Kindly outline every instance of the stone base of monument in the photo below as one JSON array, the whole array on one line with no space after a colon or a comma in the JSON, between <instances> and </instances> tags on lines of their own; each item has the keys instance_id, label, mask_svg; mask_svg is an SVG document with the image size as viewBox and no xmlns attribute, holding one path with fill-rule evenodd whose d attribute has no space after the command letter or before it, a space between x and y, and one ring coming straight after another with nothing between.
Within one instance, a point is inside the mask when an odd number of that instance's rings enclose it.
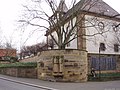
<instances>
[{"instance_id":1,"label":"stone base of monument","mask_svg":"<svg viewBox=\"0 0 120 90\"><path fill-rule=\"evenodd\" d=\"M38 64L37 69L38 67L38 78L43 80L56 81L63 82L61 81L66 82L85 82L87 81L88 69L87 52L88 51L75 50L71 49L68 49L64 50L53 50L43 51L39 57Z\"/></svg>"}]
</instances>

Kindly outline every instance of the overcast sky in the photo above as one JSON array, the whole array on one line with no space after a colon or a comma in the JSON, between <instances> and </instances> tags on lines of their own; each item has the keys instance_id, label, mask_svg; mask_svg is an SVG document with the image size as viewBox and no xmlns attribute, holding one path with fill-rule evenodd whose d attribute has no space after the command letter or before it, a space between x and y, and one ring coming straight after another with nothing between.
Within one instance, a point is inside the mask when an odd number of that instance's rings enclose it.
<instances>
[{"instance_id":1,"label":"overcast sky","mask_svg":"<svg viewBox=\"0 0 120 90\"><path fill-rule=\"evenodd\" d=\"M19 43L20 41L19 37L20 33L19 35L18 33L16 37L15 33L18 32L17 29L16 20L18 20L18 19L21 14L22 8L21 4L23 4L25 0L0 0L0 35L1 33L0 37L0 39L2 35L4 38L4 40L6 40L10 41L10 37L13 41L13 43ZM117 11L120 13L120 0L104 0L104 1ZM31 41L28 41L28 45L29 43L30 45L36 43L40 42L38 41L40 40L36 41L35 39L31 39ZM70 1L70 0L66 0L66 4L67 3L71 4L69 3Z\"/></svg>"}]
</instances>

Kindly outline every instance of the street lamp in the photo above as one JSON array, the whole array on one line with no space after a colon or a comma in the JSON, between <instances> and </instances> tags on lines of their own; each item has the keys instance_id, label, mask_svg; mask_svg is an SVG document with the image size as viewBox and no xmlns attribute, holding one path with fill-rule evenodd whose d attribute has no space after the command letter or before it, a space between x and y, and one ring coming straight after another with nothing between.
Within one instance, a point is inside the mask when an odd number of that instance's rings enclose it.
<instances>
[{"instance_id":1,"label":"street lamp","mask_svg":"<svg viewBox=\"0 0 120 90\"><path fill-rule=\"evenodd\" d=\"M99 49L99 82L100 80L101 76L100 78L101 72L101 70L100 65L101 67L100 58L100 46Z\"/></svg>"},{"instance_id":2,"label":"street lamp","mask_svg":"<svg viewBox=\"0 0 120 90\"><path fill-rule=\"evenodd\" d=\"M104 43L100 43L99 50L99 81L101 78L100 74L101 76L101 55L100 57L101 51L105 51L106 48Z\"/></svg>"}]
</instances>

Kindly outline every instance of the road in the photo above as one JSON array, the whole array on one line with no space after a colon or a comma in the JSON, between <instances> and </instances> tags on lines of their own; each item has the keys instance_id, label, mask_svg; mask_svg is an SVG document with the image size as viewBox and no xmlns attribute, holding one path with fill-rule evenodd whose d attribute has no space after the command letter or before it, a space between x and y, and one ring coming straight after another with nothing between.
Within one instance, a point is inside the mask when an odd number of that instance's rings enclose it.
<instances>
[{"instance_id":1,"label":"road","mask_svg":"<svg viewBox=\"0 0 120 90\"><path fill-rule=\"evenodd\" d=\"M42 89L35 87L22 84L13 82L0 79L0 90L44 90L46 89Z\"/></svg>"},{"instance_id":2,"label":"road","mask_svg":"<svg viewBox=\"0 0 120 90\"><path fill-rule=\"evenodd\" d=\"M0 90L55 90L53 89L58 90L120 90L120 80L114 81L98 82L93 82L77 83L70 83L66 82L68 83L60 82L55 82L43 81L38 79L22 78L13 77L2 75L0 75ZM3 78L7 78L9 81L9 79L18 81L27 83L31 84L31 85L27 86L23 84L19 84L14 82L10 82L2 79ZM31 88L32 83L34 85L36 85L41 87L41 86L50 88L52 89L43 89L32 87Z\"/></svg>"}]
</instances>

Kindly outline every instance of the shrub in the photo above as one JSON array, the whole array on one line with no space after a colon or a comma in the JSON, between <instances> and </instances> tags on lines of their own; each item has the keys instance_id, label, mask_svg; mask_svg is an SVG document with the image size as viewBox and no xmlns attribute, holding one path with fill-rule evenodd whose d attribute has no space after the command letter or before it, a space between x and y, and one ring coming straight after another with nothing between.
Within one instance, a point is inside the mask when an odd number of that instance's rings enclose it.
<instances>
[{"instance_id":1,"label":"shrub","mask_svg":"<svg viewBox=\"0 0 120 90\"><path fill-rule=\"evenodd\" d=\"M21 62L18 62L14 63L10 63L4 64L0 64L0 68L7 68L10 67L8 68L17 67L37 67L37 62L29 62L25 63Z\"/></svg>"}]
</instances>

